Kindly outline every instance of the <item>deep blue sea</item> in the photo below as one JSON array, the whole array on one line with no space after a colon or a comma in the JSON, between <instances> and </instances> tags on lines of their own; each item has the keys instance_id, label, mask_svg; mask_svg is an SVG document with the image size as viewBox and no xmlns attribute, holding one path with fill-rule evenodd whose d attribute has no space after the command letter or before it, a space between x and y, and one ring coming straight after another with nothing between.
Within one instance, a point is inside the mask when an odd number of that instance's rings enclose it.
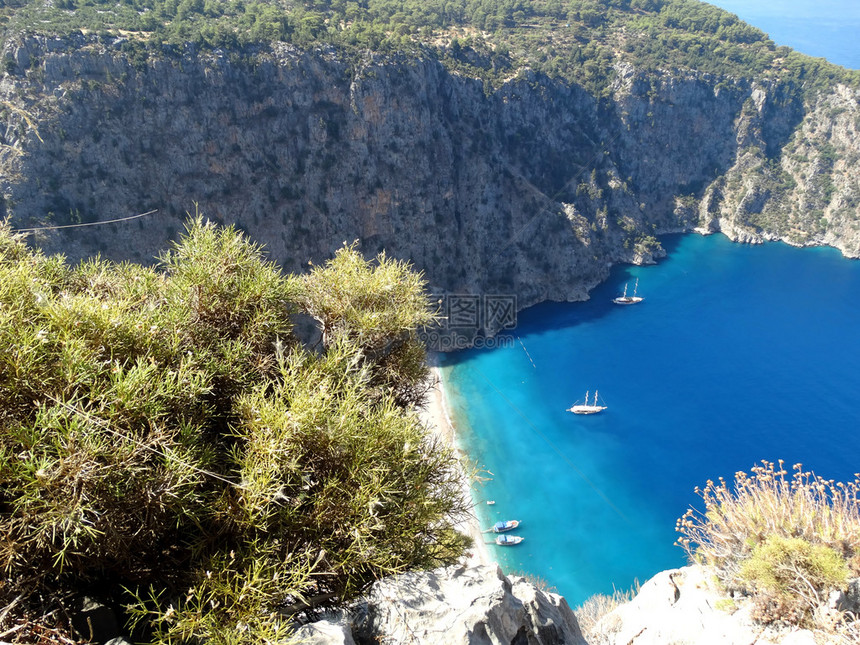
<instances>
[{"instance_id":1,"label":"deep blue sea","mask_svg":"<svg viewBox=\"0 0 860 645\"><path fill-rule=\"evenodd\" d=\"M799 249L776 243L759 246L736 245L720 235L663 237L668 257L649 267L616 267L608 281L594 290L588 303L544 303L520 313L512 347L446 354L442 359L446 390L461 444L490 480L474 490L478 512L485 527L500 519L521 519L524 542L517 547L488 547L506 570L534 574L558 589L574 607L594 593L630 588L635 578L643 582L657 571L685 564L684 552L675 545L674 521L699 500L693 489L721 476L731 479L737 470L747 471L761 459L800 462L826 478L848 480L860 469L860 264L829 248ZM565 410L595 387L609 409L597 416L576 416ZM611 299L638 276L643 303L625 308L611 303Z\"/></svg>"},{"instance_id":2,"label":"deep blue sea","mask_svg":"<svg viewBox=\"0 0 860 645\"><path fill-rule=\"evenodd\" d=\"M736 14L741 19L767 33L771 39L779 45L785 45L808 55L825 58L831 62L853 69L860 69L860 48L857 43L860 38L860 0L713 0L709 3Z\"/></svg>"}]
</instances>

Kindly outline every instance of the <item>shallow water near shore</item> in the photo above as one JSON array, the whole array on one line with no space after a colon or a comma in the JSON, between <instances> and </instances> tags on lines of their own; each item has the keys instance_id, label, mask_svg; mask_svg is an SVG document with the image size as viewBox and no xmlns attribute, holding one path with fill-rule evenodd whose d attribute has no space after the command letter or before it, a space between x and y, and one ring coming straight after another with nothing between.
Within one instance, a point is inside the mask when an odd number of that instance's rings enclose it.
<instances>
[{"instance_id":1,"label":"shallow water near shore","mask_svg":"<svg viewBox=\"0 0 860 645\"><path fill-rule=\"evenodd\" d=\"M693 488L751 467L761 460L797 462L829 479L848 480L860 469L860 435L857 431L860 390L860 264L829 248L799 249L776 243L753 247L731 243L723 235L664 237L669 256L654 267L617 267L586 303L544 303L520 313L513 347L457 352L440 357L448 403L461 447L485 470L488 480L473 491L484 528L501 519L521 519L522 545L488 549L507 572L524 572L546 580L576 606L591 595L625 589L659 571L685 564L684 551L673 545L675 520L699 500ZM596 416L575 416L566 409L596 387L609 409ZM625 308L611 303L611 299L638 276L643 303Z\"/></svg>"}]
</instances>

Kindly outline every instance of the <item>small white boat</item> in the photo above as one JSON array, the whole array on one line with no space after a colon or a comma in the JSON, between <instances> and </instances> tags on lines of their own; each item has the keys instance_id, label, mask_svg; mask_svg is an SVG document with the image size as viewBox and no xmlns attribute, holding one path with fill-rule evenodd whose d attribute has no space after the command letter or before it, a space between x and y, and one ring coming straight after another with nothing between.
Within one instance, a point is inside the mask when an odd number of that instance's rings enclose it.
<instances>
[{"instance_id":1,"label":"small white boat","mask_svg":"<svg viewBox=\"0 0 860 645\"><path fill-rule=\"evenodd\" d=\"M495 505L495 501L493 500L487 500L486 503L488 505Z\"/></svg>"},{"instance_id":2,"label":"small white boat","mask_svg":"<svg viewBox=\"0 0 860 645\"><path fill-rule=\"evenodd\" d=\"M638 286L638 277L635 283L633 295L628 297L627 292L628 283L625 284L624 291L622 295L613 299L613 303L621 305L627 305L636 304L642 302L645 298L637 296Z\"/></svg>"},{"instance_id":3,"label":"small white boat","mask_svg":"<svg viewBox=\"0 0 860 645\"><path fill-rule=\"evenodd\" d=\"M509 535L499 535L495 540L496 544L500 546L510 546L518 544L522 542L524 538L519 536Z\"/></svg>"},{"instance_id":4,"label":"small white boat","mask_svg":"<svg viewBox=\"0 0 860 645\"><path fill-rule=\"evenodd\" d=\"M607 409L607 406L601 405L598 404L598 392L596 389L594 396L593 404L589 404L589 393L587 390L585 397L585 404L576 404L567 410L575 414L581 414L585 415L590 414L595 414Z\"/></svg>"},{"instance_id":5,"label":"small white boat","mask_svg":"<svg viewBox=\"0 0 860 645\"><path fill-rule=\"evenodd\" d=\"M491 528L482 532L486 533L490 532L497 533L501 533L515 529L520 525L520 520L507 520L498 522Z\"/></svg>"}]
</instances>

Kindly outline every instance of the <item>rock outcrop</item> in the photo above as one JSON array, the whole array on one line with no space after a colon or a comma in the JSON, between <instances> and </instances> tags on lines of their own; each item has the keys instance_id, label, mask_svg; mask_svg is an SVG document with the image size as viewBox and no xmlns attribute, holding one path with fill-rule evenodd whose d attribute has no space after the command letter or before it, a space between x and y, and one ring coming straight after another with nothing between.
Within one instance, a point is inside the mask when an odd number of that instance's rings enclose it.
<instances>
[{"instance_id":1,"label":"rock outcrop","mask_svg":"<svg viewBox=\"0 0 860 645\"><path fill-rule=\"evenodd\" d=\"M563 597L540 590L521 577L505 577L497 566L484 565L475 567L451 567L435 571L404 574L380 581L372 589L365 600L344 615L302 627L298 634L300 641L309 645L360 645L367 643L395 645L586 645L575 617Z\"/></svg>"},{"instance_id":2,"label":"rock outcrop","mask_svg":"<svg viewBox=\"0 0 860 645\"><path fill-rule=\"evenodd\" d=\"M794 244L831 244L854 258L860 254L860 106L857 91L841 86L807 104L776 81L720 77L688 71L643 72L620 63L609 98L599 101L580 87L524 69L496 89L452 72L435 58L367 53L360 57L324 47L306 51L285 45L256 49L202 51L190 46L140 60L123 52L123 38L108 41L81 36L62 39L20 38L1 45L6 64L0 84L0 211L18 227L103 221L157 209L157 213L122 224L38 232L32 239L50 252L63 252L72 259L94 255L148 262L181 232L186 213L195 209L221 223L234 223L267 247L273 260L294 271L327 258L345 241L360 239L364 253L385 252L412 261L437 291L516 296L520 308L545 300L582 300L617 262L647 263L664 253L654 235L676 231L721 231L742 242L782 239Z\"/></svg>"},{"instance_id":3,"label":"rock outcrop","mask_svg":"<svg viewBox=\"0 0 860 645\"><path fill-rule=\"evenodd\" d=\"M706 568L698 565L660 572L644 584L634 598L603 617L585 638L574 615L562 597L539 589L521 577L505 577L497 566L466 566L396 576L376 583L367 597L351 610L305 626L297 632L301 642L310 645L596 645L814 645L846 645L857 636L837 631L816 631L783 625L765 626L753 621L753 600L740 594L726 595ZM860 578L851 582L848 593L835 592L820 610L838 619L842 612L860 613Z\"/></svg>"},{"instance_id":4,"label":"rock outcrop","mask_svg":"<svg viewBox=\"0 0 860 645\"><path fill-rule=\"evenodd\" d=\"M848 638L831 633L815 632L805 629L783 626L767 627L752 621L753 603L750 598L742 596L729 596L719 588L705 568L695 565L659 573L643 585L634 599L620 606L601 620L594 631L596 636L590 640L591 645L707 645L718 643L722 645L820 645L824 644L841 645L851 642ZM838 594L832 598L828 611L856 611L854 592L857 586L855 581L848 596Z\"/></svg>"}]
</instances>

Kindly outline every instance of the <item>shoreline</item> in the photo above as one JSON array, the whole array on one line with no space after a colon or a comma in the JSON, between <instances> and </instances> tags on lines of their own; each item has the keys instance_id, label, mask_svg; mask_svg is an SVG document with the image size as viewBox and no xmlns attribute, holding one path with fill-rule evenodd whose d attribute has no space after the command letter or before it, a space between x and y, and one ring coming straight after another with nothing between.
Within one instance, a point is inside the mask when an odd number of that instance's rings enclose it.
<instances>
[{"instance_id":1,"label":"shoreline","mask_svg":"<svg viewBox=\"0 0 860 645\"><path fill-rule=\"evenodd\" d=\"M471 483L462 465L462 459L467 455L456 443L456 429L448 412L447 402L443 386L441 373L436 356L428 353L427 361L431 376L432 387L429 393L426 407L419 411L422 419L430 431L434 433L456 452L458 459L458 467L464 493L472 504L468 518L459 524L457 528L472 538L474 543L470 551L466 553L465 561L469 566L497 564L490 554L484 535L481 530L480 522L475 512L476 504L472 491Z\"/></svg>"}]
</instances>

